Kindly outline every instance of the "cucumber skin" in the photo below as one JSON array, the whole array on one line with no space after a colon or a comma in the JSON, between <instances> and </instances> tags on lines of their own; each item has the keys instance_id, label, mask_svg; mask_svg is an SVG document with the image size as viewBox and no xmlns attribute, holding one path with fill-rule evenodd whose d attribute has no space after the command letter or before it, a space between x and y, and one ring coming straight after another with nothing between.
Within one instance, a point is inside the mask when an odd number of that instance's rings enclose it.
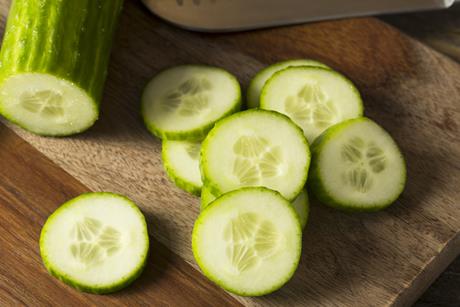
<instances>
[{"instance_id":1,"label":"cucumber skin","mask_svg":"<svg viewBox=\"0 0 460 307\"><path fill-rule=\"evenodd\" d=\"M234 75L222 68L208 65L189 64L179 65L182 66L205 67L219 70L228 75L236 83L238 90L238 96L233 103L233 107L213 122L191 130L172 132L166 132L159 129L149 121L144 110L144 97L141 98L141 115L145 126L151 134L161 139L177 141L202 141L218 121L240 111L242 107L242 96L240 83ZM159 71L156 75L158 75L167 70L174 67L168 67ZM144 88L144 92L148 85L153 79L150 79Z\"/></svg>"},{"instance_id":2,"label":"cucumber skin","mask_svg":"<svg viewBox=\"0 0 460 307\"><path fill-rule=\"evenodd\" d=\"M272 64L262 69L258 72L256 74L251 80L248 87L246 97L246 106L248 109L252 108L256 108L260 107L260 98L262 89L259 94L259 99L256 99L254 93L255 92L254 87L256 86L255 83L260 76L268 70L274 68L278 66L282 66L289 62L303 61L307 61L311 64L299 65L292 65L296 66L320 67L333 70L328 66L320 62L315 60L305 59L289 59L291 60L286 60ZM278 69L275 73L279 71ZM269 80L272 77L270 76Z\"/></svg>"},{"instance_id":3,"label":"cucumber skin","mask_svg":"<svg viewBox=\"0 0 460 307\"><path fill-rule=\"evenodd\" d=\"M13 0L10 9L0 55L0 85L10 77L25 73L36 73L49 74L59 79L63 79L82 89L94 103L94 108L98 110L102 96L106 77L113 37L123 5L123 0L17 0ZM46 136L63 136L82 132L90 127L97 119L96 117L93 123L87 127L67 134L40 134ZM8 119L26 130L27 128L13 120L2 111L0 102L0 112Z\"/></svg>"},{"instance_id":4,"label":"cucumber skin","mask_svg":"<svg viewBox=\"0 0 460 307\"><path fill-rule=\"evenodd\" d=\"M163 166L167 175L172 182L178 187L194 195L199 197L201 194L202 187L197 185L175 175L175 173L174 169L167 158L167 146L165 142L162 142L162 158Z\"/></svg>"},{"instance_id":5,"label":"cucumber skin","mask_svg":"<svg viewBox=\"0 0 460 307\"><path fill-rule=\"evenodd\" d=\"M206 209L210 204L211 203L217 198L211 191L207 186L203 186L202 190L201 191L200 212Z\"/></svg>"},{"instance_id":6,"label":"cucumber skin","mask_svg":"<svg viewBox=\"0 0 460 307\"><path fill-rule=\"evenodd\" d=\"M97 294L106 294L115 292L128 286L134 282L142 273L145 268L150 251L149 244L149 236L147 231L145 233L145 239L147 243L147 248L146 252L143 256L143 259L141 263L132 275L113 284L102 287L93 287L82 284L56 269L52 265L48 260L45 250L43 249L44 243L43 244L44 236L47 231L47 222L55 218L61 210L65 210L69 206L71 206L74 202L83 199L81 198L91 197L95 195L106 196L121 198L129 203L131 207L135 209L143 219L146 231L147 229L147 224L144 216L140 210L133 201L122 195L109 192L89 192L80 195L64 203L48 217L41 232L39 241L40 253L44 265L48 272L53 276L72 287L80 291Z\"/></svg>"},{"instance_id":7,"label":"cucumber skin","mask_svg":"<svg viewBox=\"0 0 460 307\"><path fill-rule=\"evenodd\" d=\"M240 115L252 112L256 112L261 113L261 112L268 113L272 114L289 121L297 129L305 143L307 148L307 154L309 157L309 161L305 167L305 176L304 181L306 182L308 178L310 163L311 165L311 156L310 147L307 140L304 135L303 130L297 125L286 115L272 110L265 110L256 108L243 111L222 119L215 124L213 129L208 133L207 137L203 140L200 155L201 159L200 164L200 168L202 176L203 185L207 186L212 194L216 195L220 195L225 194L211 181L210 181L206 175L207 172L205 167L206 161L204 154L207 148L209 140L214 134L217 128L228 120L235 116L242 116ZM293 202L297 196L302 192L304 185L302 185L298 190L296 194L292 199L287 200Z\"/></svg>"},{"instance_id":8,"label":"cucumber skin","mask_svg":"<svg viewBox=\"0 0 460 307\"><path fill-rule=\"evenodd\" d=\"M362 207L353 206L353 204L341 202L341 201L332 197L326 188L326 186L321 178L319 169L320 161L320 156L324 143L334 137L335 133L340 131L344 128L357 122L375 122L365 117L359 117L361 118L350 119L332 126L322 133L313 143L311 147L312 158L307 185L309 189L321 203L331 207L337 209L347 212L376 212L385 209L394 203L399 197L403 191L407 180L407 171L405 167L403 170L404 179L401 190L396 196L384 203L372 205L366 208ZM403 160L404 160L404 156L400 153Z\"/></svg>"},{"instance_id":9,"label":"cucumber skin","mask_svg":"<svg viewBox=\"0 0 460 307\"><path fill-rule=\"evenodd\" d=\"M223 285L208 272L202 265L201 259L194 247L195 243L198 239L196 233L197 225L201 223L203 218L211 211L209 209L215 206L219 206L219 201L226 198L230 197L234 194L246 191L260 191L269 192L284 200L286 206L290 209L292 214L296 217L297 223L299 230L300 242L302 245L302 227L297 213L294 208L279 192L263 187L246 187L228 192L220 196L206 207L206 210L202 211L195 222L192 233L192 251L195 259L203 274L210 280L225 290L237 295L245 297L255 297L267 295L281 288L292 278L298 267L300 260L302 247L300 247L296 263L294 264L293 269L279 285L276 285L272 288L260 293L249 293Z\"/></svg>"}]
</instances>

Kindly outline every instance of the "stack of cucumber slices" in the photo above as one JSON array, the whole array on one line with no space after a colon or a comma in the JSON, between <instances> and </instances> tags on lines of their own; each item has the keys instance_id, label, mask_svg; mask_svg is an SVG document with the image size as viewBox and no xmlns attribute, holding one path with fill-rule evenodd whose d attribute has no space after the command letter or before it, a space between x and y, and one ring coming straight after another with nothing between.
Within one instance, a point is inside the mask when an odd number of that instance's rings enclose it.
<instances>
[{"instance_id":1,"label":"stack of cucumber slices","mask_svg":"<svg viewBox=\"0 0 460 307\"><path fill-rule=\"evenodd\" d=\"M293 276L300 258L302 230L307 222L309 210L308 188L319 200L332 207L350 211L375 211L385 208L397 199L405 186L405 162L396 144L387 132L370 119L363 117L363 103L359 92L349 79L322 63L305 58L277 63L260 71L250 83L247 94L247 110L240 112L241 100L240 88L235 77L222 69L205 66L179 66L163 71L148 84L142 99L142 114L147 127L153 134L163 139L162 157L167 174L178 187L201 197L201 212L195 223L192 238L193 253L200 268L207 277L229 292L245 296L261 296L277 290Z\"/></svg>"},{"instance_id":2,"label":"stack of cucumber slices","mask_svg":"<svg viewBox=\"0 0 460 307\"><path fill-rule=\"evenodd\" d=\"M211 66L183 65L162 71L148 83L142 98L142 115L149 131L162 139L162 156L166 173L177 186L201 198L200 214L195 223L192 235L193 254L203 273L211 280L229 292L244 296L260 296L273 292L288 282L295 272L301 256L302 236L309 214L308 189L324 204L346 211L376 211L391 205L403 191L406 179L405 161L397 145L389 134L373 121L363 116L362 100L357 89L347 78L323 64L313 60L290 60L272 65L258 73L248 87L247 110L241 111L241 90L237 79L225 70ZM64 204L50 217L43 228L40 240L41 254L46 267L55 276L81 290L97 293L107 293L123 288L139 276L146 262L149 246L149 241L144 217L131 201L121 196L108 193L92 193L83 195Z\"/></svg>"}]
</instances>

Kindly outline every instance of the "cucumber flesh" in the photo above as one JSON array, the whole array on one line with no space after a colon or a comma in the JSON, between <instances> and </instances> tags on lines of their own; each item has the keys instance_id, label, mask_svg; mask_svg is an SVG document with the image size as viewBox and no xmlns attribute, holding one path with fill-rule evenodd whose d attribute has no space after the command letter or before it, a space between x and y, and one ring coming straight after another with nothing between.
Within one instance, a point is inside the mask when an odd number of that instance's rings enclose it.
<instances>
[{"instance_id":1,"label":"cucumber flesh","mask_svg":"<svg viewBox=\"0 0 460 307\"><path fill-rule=\"evenodd\" d=\"M206 210L202 211L195 223L192 236L192 247L195 259L203 272L208 278L226 290L242 296L258 296L270 293L278 289L290 279L297 268L300 257L302 232L298 217L291 204L278 193L264 188L244 188L223 195L213 202Z\"/></svg>"},{"instance_id":2,"label":"cucumber flesh","mask_svg":"<svg viewBox=\"0 0 460 307\"><path fill-rule=\"evenodd\" d=\"M205 184L202 188L201 193L200 211L202 211L211 203L217 198L212 192Z\"/></svg>"},{"instance_id":3,"label":"cucumber flesh","mask_svg":"<svg viewBox=\"0 0 460 307\"><path fill-rule=\"evenodd\" d=\"M122 7L123 0L76 1L48 0L35 1L13 0L11 6L0 54L0 113L6 118L27 130L37 134L51 136L64 136L81 132L89 128L97 119L106 76L113 36Z\"/></svg>"},{"instance_id":4,"label":"cucumber flesh","mask_svg":"<svg viewBox=\"0 0 460 307\"><path fill-rule=\"evenodd\" d=\"M200 156L201 143L197 142L163 140L162 145L162 158L164 167L170 179L180 188L197 196L199 196L201 192L202 184L199 162Z\"/></svg>"},{"instance_id":5,"label":"cucumber flesh","mask_svg":"<svg viewBox=\"0 0 460 307\"><path fill-rule=\"evenodd\" d=\"M15 75L7 79L2 85L0 89L0 111L6 118L28 130L41 135L48 135L52 136L73 134L84 130L93 125L98 116L98 111L97 106L91 97L84 91L70 82L56 77L52 75L39 73L28 73Z\"/></svg>"},{"instance_id":6,"label":"cucumber flesh","mask_svg":"<svg viewBox=\"0 0 460 307\"><path fill-rule=\"evenodd\" d=\"M273 64L259 71L250 82L247 91L247 99L246 103L248 108L255 108L259 107L260 99L260 94L264 85L269 78L275 73L288 67L295 66L305 66L322 67L327 69L330 68L326 65L317 61L308 59L294 59L280 62Z\"/></svg>"},{"instance_id":7,"label":"cucumber flesh","mask_svg":"<svg viewBox=\"0 0 460 307\"><path fill-rule=\"evenodd\" d=\"M308 220L309 210L309 200L307 191L304 189L297 197L292 203L293 206L295 210L298 215L299 219L302 228L303 230L306 226Z\"/></svg>"},{"instance_id":8,"label":"cucumber flesh","mask_svg":"<svg viewBox=\"0 0 460 307\"><path fill-rule=\"evenodd\" d=\"M310 154L308 144L300 128L293 123L288 117L279 113L265 110L251 109L228 117L218 122L203 142L201 154L201 171L204 182L211 190L213 194L218 195L243 187L254 186L263 186L278 191L287 199L291 201L299 194L304 186L307 177L310 160Z\"/></svg>"},{"instance_id":9,"label":"cucumber flesh","mask_svg":"<svg viewBox=\"0 0 460 307\"><path fill-rule=\"evenodd\" d=\"M141 274L147 259L149 247L149 240L145 218L135 204L125 197L110 193L89 193L82 195L67 202L57 209L47 220L42 230L40 238L40 251L44 264L50 273L66 283L82 291L96 293L110 293L125 287L132 282Z\"/></svg>"},{"instance_id":10,"label":"cucumber flesh","mask_svg":"<svg viewBox=\"0 0 460 307\"><path fill-rule=\"evenodd\" d=\"M363 113L363 106L360 94L352 82L337 72L327 69L316 67L290 67L274 74L266 83L262 91L261 98L261 108L264 109L277 111L288 116L303 129L305 135L311 144L315 139L319 135L330 126L348 119L360 117Z\"/></svg>"},{"instance_id":11,"label":"cucumber flesh","mask_svg":"<svg viewBox=\"0 0 460 307\"><path fill-rule=\"evenodd\" d=\"M312 166L309 179L309 185L318 199L324 203L337 208L350 211L376 211L391 205L403 191L406 180L406 168L404 159L396 143L386 131L370 119L364 117L346 121L330 128L323 133L312 146Z\"/></svg>"},{"instance_id":12,"label":"cucumber flesh","mask_svg":"<svg viewBox=\"0 0 460 307\"><path fill-rule=\"evenodd\" d=\"M222 69L215 67L192 65L175 66L161 72L151 80L145 89L142 98L142 116L149 131L160 138L174 140L202 140L213 126L216 121L239 110L241 106L241 91L238 81L234 76Z\"/></svg>"}]
</instances>

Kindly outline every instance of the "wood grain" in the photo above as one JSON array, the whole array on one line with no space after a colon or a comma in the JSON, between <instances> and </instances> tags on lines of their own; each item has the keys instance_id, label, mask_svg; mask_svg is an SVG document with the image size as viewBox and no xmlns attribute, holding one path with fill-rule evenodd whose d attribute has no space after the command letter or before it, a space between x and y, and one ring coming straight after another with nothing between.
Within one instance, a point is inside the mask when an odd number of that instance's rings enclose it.
<instances>
[{"instance_id":1,"label":"wood grain","mask_svg":"<svg viewBox=\"0 0 460 307\"><path fill-rule=\"evenodd\" d=\"M186 305L191 306L209 306L211 301L216 306L233 306L237 302L224 292L208 282L204 277L154 239L151 239L151 252L146 269L141 277L131 287L115 294L100 296L80 293L48 275L40 259L38 243L41 227L50 213L66 200L89 190L0 123L0 138L1 142L0 157L0 214L2 221L0 225L0 258L2 262L0 269L0 306L14 306L18 305L35 306L80 306L84 305L115 306L137 306L141 305L172 306ZM155 225L149 225L152 231L156 231Z\"/></svg>"},{"instance_id":2,"label":"wood grain","mask_svg":"<svg viewBox=\"0 0 460 307\"><path fill-rule=\"evenodd\" d=\"M263 66L278 60L296 57L312 57L323 61L351 77L363 93L367 114L388 129L400 145L407 159L409 176L408 186L400 200L392 208L376 214L344 214L317 204L312 205L311 220L304 237L301 264L295 276L287 286L274 294L258 299L237 298L247 305L275 306L279 305L356 306L406 305L412 302L460 251L459 161L460 83L458 77L460 66L409 38L382 22L369 18L322 23L230 35L211 35L195 34L172 28L156 19L134 1L127 1L113 55L104 99L101 119L94 128L82 135L65 139L39 138L12 127L22 137L80 181L93 190L108 190L128 195L140 205L155 229L152 235L188 262L195 266L190 248L190 234L198 209L198 200L174 187L167 179L161 167L159 140L148 135L139 118L139 100L143 85L161 68L182 63L205 63L222 66L235 73L245 86L252 75ZM1 11L4 19L6 0L1 0Z\"/></svg>"}]
</instances>

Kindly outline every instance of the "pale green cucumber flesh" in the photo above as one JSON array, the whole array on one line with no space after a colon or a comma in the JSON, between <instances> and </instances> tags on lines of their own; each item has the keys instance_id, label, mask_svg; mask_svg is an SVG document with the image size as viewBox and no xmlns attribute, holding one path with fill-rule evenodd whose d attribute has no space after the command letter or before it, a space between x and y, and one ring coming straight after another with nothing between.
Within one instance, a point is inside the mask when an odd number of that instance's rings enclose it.
<instances>
[{"instance_id":1,"label":"pale green cucumber flesh","mask_svg":"<svg viewBox=\"0 0 460 307\"><path fill-rule=\"evenodd\" d=\"M197 142L163 140L162 145L162 158L164 167L170 179L180 188L197 196L200 196L202 185L199 163L200 155L201 143Z\"/></svg>"},{"instance_id":2,"label":"pale green cucumber flesh","mask_svg":"<svg viewBox=\"0 0 460 307\"><path fill-rule=\"evenodd\" d=\"M330 126L348 119L360 117L363 113L363 106L361 97L358 91L351 81L337 72L331 70L318 67L290 67L276 73L266 82L261 95L261 108L264 109L277 111L288 116L303 129L305 135L311 144L315 139L319 135Z\"/></svg>"},{"instance_id":3,"label":"pale green cucumber flesh","mask_svg":"<svg viewBox=\"0 0 460 307\"><path fill-rule=\"evenodd\" d=\"M377 211L390 205L397 199L404 189L406 181L406 168L404 159L396 143L386 131L370 119L364 117L346 121L331 127L322 134L315 142L312 147L312 163L308 182L309 186L319 200L328 205L341 209L351 211Z\"/></svg>"},{"instance_id":4,"label":"pale green cucumber flesh","mask_svg":"<svg viewBox=\"0 0 460 307\"><path fill-rule=\"evenodd\" d=\"M149 249L149 239L146 222L144 216L134 203L125 197L111 193L88 193L79 196L67 202L57 209L47 220L42 229L40 239L40 251L43 262L49 272L62 281L82 291L101 294L113 292L125 287L134 281L141 273L146 263Z\"/></svg>"},{"instance_id":5,"label":"pale green cucumber flesh","mask_svg":"<svg viewBox=\"0 0 460 307\"><path fill-rule=\"evenodd\" d=\"M210 188L209 188L205 185L202 186L201 194L200 207L200 211L202 211L211 203L217 198L212 192Z\"/></svg>"},{"instance_id":6,"label":"pale green cucumber flesh","mask_svg":"<svg viewBox=\"0 0 460 307\"><path fill-rule=\"evenodd\" d=\"M208 278L227 291L244 296L261 296L277 290L291 278L297 268L301 252L301 245L302 229L297 215L291 204L277 192L263 188L244 188L223 195L213 202L206 210L202 211L195 223L192 236L192 247L195 259L203 272Z\"/></svg>"},{"instance_id":7,"label":"pale green cucumber flesh","mask_svg":"<svg viewBox=\"0 0 460 307\"><path fill-rule=\"evenodd\" d=\"M183 65L166 69L155 76L147 85L142 96L142 107L141 111L145 124L151 133L163 139L176 140L191 140L195 141L202 140L213 126L216 121L237 111L241 108L241 90L237 79L226 71L220 68L201 65Z\"/></svg>"},{"instance_id":8,"label":"pale green cucumber flesh","mask_svg":"<svg viewBox=\"0 0 460 307\"><path fill-rule=\"evenodd\" d=\"M314 60L308 59L292 59L290 60L282 61L271 65L259 71L253 78L250 82L247 91L246 100L246 104L248 108L255 108L259 107L260 103L260 96L263 87L267 80L275 73L288 67L295 66L305 66L322 67L328 69L328 66L320 62Z\"/></svg>"},{"instance_id":9,"label":"pale green cucumber flesh","mask_svg":"<svg viewBox=\"0 0 460 307\"><path fill-rule=\"evenodd\" d=\"M62 136L81 132L92 126L98 117L98 108L102 93L106 75L113 35L122 6L123 0L70 0L66 1L56 0L42 0L36 1L14 0L11 6L0 55L0 112L3 116L27 130L41 135Z\"/></svg>"},{"instance_id":10,"label":"pale green cucumber flesh","mask_svg":"<svg viewBox=\"0 0 460 307\"><path fill-rule=\"evenodd\" d=\"M307 178L310 159L310 154L308 144L300 128L284 115L276 112L256 109L251 109L228 117L218 122L208 135L202 144L200 167L204 184L210 188L213 194L218 195L243 187L254 186L263 186L278 191L287 199L292 201L301 191Z\"/></svg>"}]
</instances>

